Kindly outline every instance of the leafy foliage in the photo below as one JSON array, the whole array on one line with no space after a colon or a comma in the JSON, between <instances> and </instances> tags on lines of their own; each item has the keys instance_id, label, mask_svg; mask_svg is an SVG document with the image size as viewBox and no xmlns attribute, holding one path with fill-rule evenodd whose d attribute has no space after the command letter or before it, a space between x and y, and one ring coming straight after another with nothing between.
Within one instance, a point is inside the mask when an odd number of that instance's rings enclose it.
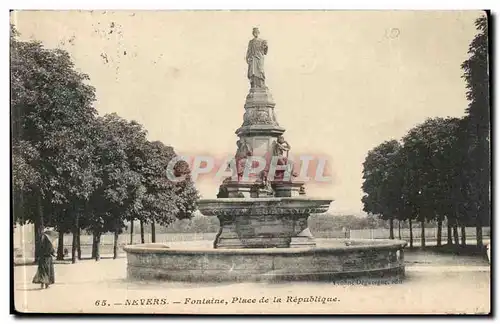
<instances>
[{"instance_id":1,"label":"leafy foliage","mask_svg":"<svg viewBox=\"0 0 500 324\"><path fill-rule=\"evenodd\" d=\"M362 199L364 206L364 211L373 214L379 214L385 219L395 218L400 210L400 203L402 195L401 178L398 172L399 162L399 153L401 146L399 142L392 140L381 144L369 152L363 165L363 177L364 181L362 187L365 194Z\"/></svg>"},{"instance_id":2,"label":"leafy foliage","mask_svg":"<svg viewBox=\"0 0 500 324\"><path fill-rule=\"evenodd\" d=\"M468 148L467 161L468 159L468 179L469 181L468 192L471 201L468 207L472 216L476 221L478 228L490 220L490 179L491 175L490 171L491 167L490 156L491 149L490 145L490 106L489 102L490 98L488 49L488 20L487 16L482 16L475 21L475 25L478 32L470 44L468 54L471 56L461 65L464 72L463 77L466 82L467 92L467 97L469 104L466 110L467 115L466 120Z\"/></svg>"},{"instance_id":3,"label":"leafy foliage","mask_svg":"<svg viewBox=\"0 0 500 324\"><path fill-rule=\"evenodd\" d=\"M29 205L36 205L38 213L25 214L35 223L53 222L51 216L57 209L65 209L70 200L87 200L97 180L93 175L91 156L92 143L89 133L95 119L96 112L92 105L95 99L94 88L87 84L88 76L75 70L68 53L61 50L46 49L40 42L23 42L16 39L17 32L11 26L11 96L14 197L20 199ZM26 202L36 197L37 202Z\"/></svg>"},{"instance_id":4,"label":"leafy foliage","mask_svg":"<svg viewBox=\"0 0 500 324\"><path fill-rule=\"evenodd\" d=\"M168 162L176 156L174 150L160 142L149 142L146 137L148 132L136 121L128 121L113 113L99 118L93 105L95 98L95 90L90 84L88 75L77 71L68 53L59 49L47 49L39 42L18 40L19 34L11 24L11 81L12 167L15 222L20 223L36 223L38 228L44 225L54 225L62 232L72 231L76 236L82 228L99 235L106 231L121 232L127 220L140 219L146 222L155 221L167 225L176 219L190 218L196 208L197 192L189 176L189 169L182 165L175 170L187 175L183 181L176 183L169 181L166 173Z\"/></svg>"},{"instance_id":5,"label":"leafy foliage","mask_svg":"<svg viewBox=\"0 0 500 324\"><path fill-rule=\"evenodd\" d=\"M490 152L489 141L490 137L488 55L488 22L486 16L481 16L474 22L478 32L470 44L468 52L470 56L461 66L464 72L463 77L466 82L468 105L465 118L430 118L413 128L403 137L401 147L397 141L384 142L369 152L363 165L363 202L365 211L380 216L384 219L417 220L422 222L437 221L439 225L446 218L451 225L469 226L475 223L477 229L478 245L482 245L481 228L489 220L490 182Z\"/></svg>"}]
</instances>

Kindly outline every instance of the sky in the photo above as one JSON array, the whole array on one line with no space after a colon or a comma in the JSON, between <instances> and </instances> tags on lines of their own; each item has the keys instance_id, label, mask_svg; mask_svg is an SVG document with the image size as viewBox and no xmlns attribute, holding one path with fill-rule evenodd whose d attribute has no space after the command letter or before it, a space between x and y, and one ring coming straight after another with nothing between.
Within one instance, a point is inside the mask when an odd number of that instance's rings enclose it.
<instances>
[{"instance_id":1,"label":"sky","mask_svg":"<svg viewBox=\"0 0 500 324\"><path fill-rule=\"evenodd\" d=\"M95 105L101 115L114 112L127 119L139 121L148 130L148 138L172 145L179 154L209 154L215 156L235 154L236 130L242 124L245 98L249 89L244 58L253 27L259 27L262 38L268 40L269 50L265 63L266 81L276 103L275 111L280 125L286 129L285 136L295 153L308 153L328 157L332 178L331 183L307 185L307 195L314 197L328 197L334 199L330 211L335 214L362 214L362 164L368 151L384 141L401 138L413 127L431 117L463 116L467 103L460 65L467 57L468 45L475 35L474 20L484 13L477 11L149 11L18 11L12 13L11 19L24 40L40 40L47 48L62 48L69 52L75 63L76 69L89 75L97 97ZM204 198L215 198L220 182L204 178L195 184Z\"/></svg>"}]
</instances>

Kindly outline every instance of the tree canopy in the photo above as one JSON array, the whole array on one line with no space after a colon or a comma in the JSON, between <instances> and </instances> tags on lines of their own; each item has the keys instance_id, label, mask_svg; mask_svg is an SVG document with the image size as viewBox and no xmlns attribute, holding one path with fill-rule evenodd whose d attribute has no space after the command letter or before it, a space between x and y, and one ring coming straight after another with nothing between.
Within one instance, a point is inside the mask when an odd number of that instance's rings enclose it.
<instances>
[{"instance_id":1,"label":"tree canopy","mask_svg":"<svg viewBox=\"0 0 500 324\"><path fill-rule=\"evenodd\" d=\"M44 225L56 226L60 233L72 232L75 246L81 229L89 230L98 237L105 232L121 232L127 220L139 219L145 222L158 222L167 226L176 219L191 218L196 208L198 193L189 175L189 169L184 168L187 177L179 183L173 183L167 177L167 165L176 155L173 148L158 141L152 142L147 139L147 132L142 125L134 121L128 121L114 113L99 117L94 107L95 89L90 84L90 77L78 70L65 50L45 48L41 42L20 40L18 33L11 24L10 50L11 69L12 172L14 217L16 224L34 223L37 235Z\"/></svg>"},{"instance_id":2,"label":"tree canopy","mask_svg":"<svg viewBox=\"0 0 500 324\"><path fill-rule=\"evenodd\" d=\"M469 102L464 118L429 118L411 129L399 142L394 140L385 142L377 146L368 153L363 166L363 188L364 194L362 201L366 212L391 220L409 221L416 220L421 222L438 221L438 245L440 240L442 222L447 219L449 242L452 228L457 243L457 226L466 226L475 225L477 230L477 245L482 246L482 226L489 224L490 194L490 120L488 58L488 21L486 16L481 16L475 22L478 33L471 42L468 50L469 58L461 65L466 86L466 96Z\"/></svg>"}]
</instances>

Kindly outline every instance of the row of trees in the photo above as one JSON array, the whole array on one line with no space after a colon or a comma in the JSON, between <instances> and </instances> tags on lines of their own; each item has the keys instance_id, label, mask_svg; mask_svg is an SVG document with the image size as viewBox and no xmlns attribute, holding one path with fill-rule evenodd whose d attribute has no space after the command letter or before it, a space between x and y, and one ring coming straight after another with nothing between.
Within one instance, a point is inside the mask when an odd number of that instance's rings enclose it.
<instances>
[{"instance_id":1,"label":"row of trees","mask_svg":"<svg viewBox=\"0 0 500 324\"><path fill-rule=\"evenodd\" d=\"M443 221L447 224L448 244L459 244L458 228L461 228L461 244L465 244L465 226L476 226L477 245L482 247L482 227L488 225L490 220L490 126L487 36L487 17L479 17L475 23L478 33L470 44L469 51L470 56L462 65L469 103L464 118L435 118L429 119L413 128L400 141L394 140L384 142L369 152L363 165L363 201L365 211L390 221L390 237L394 238L394 220L407 221L411 229L413 221L421 222L421 245L425 247L425 222L436 221L438 228L437 235L438 245L441 244ZM413 239L411 234L409 246L413 246Z\"/></svg>"},{"instance_id":2,"label":"row of trees","mask_svg":"<svg viewBox=\"0 0 500 324\"><path fill-rule=\"evenodd\" d=\"M35 259L37 255L41 231L45 226L54 226L59 233L58 259L64 258L63 239L65 233L73 233L72 262L81 257L79 238L81 229L93 233L93 257L99 260L99 248L100 238L103 233L112 232L115 237L114 257L116 257L117 239L127 221L139 220L143 229L146 223L151 224L152 239L154 243L155 224L168 225L176 219L190 218L195 210L198 194L189 175L189 168L185 162L176 163L174 170L177 176L184 175L184 181L169 181L166 171L168 163L176 156L174 149L158 141L148 141L146 130L137 122L123 119L114 113L99 117L94 107L95 90L88 82L90 77L77 71L67 52L59 49L47 49L41 43L21 41L15 28L11 26L10 50L11 70L12 173L13 209L14 221L18 224L34 223L35 227Z\"/></svg>"}]
</instances>

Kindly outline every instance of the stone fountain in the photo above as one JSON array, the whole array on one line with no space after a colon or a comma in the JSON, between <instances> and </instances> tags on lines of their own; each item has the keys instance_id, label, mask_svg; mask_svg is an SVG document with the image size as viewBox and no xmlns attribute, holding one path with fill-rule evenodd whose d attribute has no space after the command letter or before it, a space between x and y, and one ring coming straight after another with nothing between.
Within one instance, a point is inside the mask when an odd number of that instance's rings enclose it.
<instances>
[{"instance_id":1,"label":"stone fountain","mask_svg":"<svg viewBox=\"0 0 500 324\"><path fill-rule=\"evenodd\" d=\"M329 208L333 199L318 199L307 197L304 182L297 177L294 164L288 157L291 146L283 136L285 129L279 125L274 109L275 102L269 88L265 85L264 59L268 51L268 43L259 37L259 30L254 27L253 38L249 42L247 51L248 77L251 86L244 105L243 124L235 131L238 137L236 153L229 166L233 171L233 175L222 182L216 199L203 199L198 202L199 211L205 216L213 216L219 219L220 227L212 246L193 248L176 248L158 244L125 246L128 260L128 277L134 279L157 279L191 281L232 281L274 279L297 280L313 280L370 277L401 279L404 275L403 249L407 242L392 240L349 241L341 240L331 240L319 246L308 228L308 219L311 214L325 213Z\"/></svg>"}]
</instances>

